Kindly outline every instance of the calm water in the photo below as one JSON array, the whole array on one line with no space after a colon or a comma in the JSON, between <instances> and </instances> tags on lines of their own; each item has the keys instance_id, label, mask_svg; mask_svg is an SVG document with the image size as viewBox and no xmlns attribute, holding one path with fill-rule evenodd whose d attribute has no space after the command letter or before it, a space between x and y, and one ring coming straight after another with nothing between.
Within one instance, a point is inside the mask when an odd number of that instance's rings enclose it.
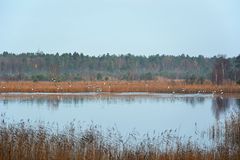
<instances>
[{"instance_id":1,"label":"calm water","mask_svg":"<svg viewBox=\"0 0 240 160\"><path fill-rule=\"evenodd\" d=\"M196 129L200 131L208 129L212 125L219 121L223 121L232 111L240 108L240 98L229 96L219 96L195 94L181 95L183 94L143 94L139 93L103 94L88 93L76 94L25 94L16 93L12 94L0 94L0 111L7 122L18 122L22 120L29 121L34 124L39 121L54 123L58 123L60 128L73 121L81 123L83 127L93 124L100 125L104 129L114 127L118 129L123 134L131 132L134 130L142 134L147 133L156 132L160 133L166 130L177 129L177 134L183 136L190 136L194 134Z\"/></svg>"}]
</instances>

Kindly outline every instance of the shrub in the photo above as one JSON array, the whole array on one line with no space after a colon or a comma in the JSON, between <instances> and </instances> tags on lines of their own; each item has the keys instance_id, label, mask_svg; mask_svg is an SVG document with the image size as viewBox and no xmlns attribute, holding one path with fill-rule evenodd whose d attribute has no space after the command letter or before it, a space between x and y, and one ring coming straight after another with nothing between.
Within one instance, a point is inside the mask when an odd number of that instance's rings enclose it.
<instances>
[{"instance_id":1,"label":"shrub","mask_svg":"<svg viewBox=\"0 0 240 160\"><path fill-rule=\"evenodd\" d=\"M240 85L240 81L239 79L236 83L239 85Z\"/></svg>"},{"instance_id":2,"label":"shrub","mask_svg":"<svg viewBox=\"0 0 240 160\"><path fill-rule=\"evenodd\" d=\"M102 77L101 73L98 73L97 76L97 80L102 80L103 77Z\"/></svg>"},{"instance_id":3,"label":"shrub","mask_svg":"<svg viewBox=\"0 0 240 160\"><path fill-rule=\"evenodd\" d=\"M31 78L33 82L41 81L46 80L47 80L47 77L42 74L37 74L39 75L32 75Z\"/></svg>"},{"instance_id":4,"label":"shrub","mask_svg":"<svg viewBox=\"0 0 240 160\"><path fill-rule=\"evenodd\" d=\"M152 73L150 72L147 73L143 74L140 76L141 81L142 80L153 80L153 76L154 77Z\"/></svg>"}]
</instances>

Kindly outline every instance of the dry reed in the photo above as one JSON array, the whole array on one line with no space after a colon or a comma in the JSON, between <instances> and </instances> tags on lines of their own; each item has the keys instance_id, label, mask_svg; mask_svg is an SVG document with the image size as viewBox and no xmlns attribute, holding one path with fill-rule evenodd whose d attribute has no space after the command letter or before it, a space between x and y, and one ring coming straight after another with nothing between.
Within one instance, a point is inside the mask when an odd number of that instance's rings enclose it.
<instances>
[{"instance_id":1,"label":"dry reed","mask_svg":"<svg viewBox=\"0 0 240 160\"><path fill-rule=\"evenodd\" d=\"M176 136L174 131L166 131L160 135L150 136L146 134L141 140L137 139L137 134L133 132L126 137L121 136L118 131L113 129L104 134L100 128L93 125L85 130L76 131L76 128L73 123L66 127L63 132L52 131L50 126L39 125L38 127L31 126L30 123L22 122L14 124L13 123L9 124L5 122L3 117L0 126L0 160L24 160L28 159L35 160L68 160L134 160L203 160L207 159L212 160L240 160L240 118L239 113L232 115L231 119L225 121L224 125L213 126L209 133L213 145L208 147L203 147L196 142L190 139L186 141L180 137Z\"/></svg>"},{"instance_id":2,"label":"dry reed","mask_svg":"<svg viewBox=\"0 0 240 160\"><path fill-rule=\"evenodd\" d=\"M227 84L218 86L209 83L200 85L201 84L188 85L181 81L159 81L156 80L152 81L90 81L68 82L32 82L28 81L0 82L0 92L59 92L145 92L168 93L216 93L220 94L227 93L240 93L240 85L232 84Z\"/></svg>"}]
</instances>

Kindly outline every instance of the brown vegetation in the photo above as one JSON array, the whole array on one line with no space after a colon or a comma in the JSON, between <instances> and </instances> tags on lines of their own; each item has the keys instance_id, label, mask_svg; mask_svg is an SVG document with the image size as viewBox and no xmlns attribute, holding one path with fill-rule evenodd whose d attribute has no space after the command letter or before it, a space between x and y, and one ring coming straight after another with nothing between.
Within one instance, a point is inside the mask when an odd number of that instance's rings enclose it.
<instances>
[{"instance_id":1,"label":"brown vegetation","mask_svg":"<svg viewBox=\"0 0 240 160\"><path fill-rule=\"evenodd\" d=\"M0 160L24 160L28 159L35 160L45 160L49 159L54 160L65 160L69 159L84 160L163 160L203 160L207 159L212 160L240 160L240 117L236 114L231 119L226 121L224 125L213 126L209 134L213 145L205 147L190 139L185 142L181 137L177 137L173 131L165 131L164 133L152 137L147 135L141 140L137 139L136 133L132 133L125 137L122 136L114 129L105 134L96 126L89 127L89 129L77 132L72 122L63 132L52 132L51 126L47 126L39 125L38 127L34 127L27 123L23 122L15 124L8 124L2 120L0 126Z\"/></svg>"},{"instance_id":2,"label":"brown vegetation","mask_svg":"<svg viewBox=\"0 0 240 160\"><path fill-rule=\"evenodd\" d=\"M68 82L40 82L22 81L18 81L0 82L0 92L145 92L168 93L223 93L240 93L240 85L232 84L231 83L222 85L214 85L210 83L202 84L198 84L188 85L184 83L184 82L180 80L176 81L160 81L154 80L156 81L90 81Z\"/></svg>"}]
</instances>

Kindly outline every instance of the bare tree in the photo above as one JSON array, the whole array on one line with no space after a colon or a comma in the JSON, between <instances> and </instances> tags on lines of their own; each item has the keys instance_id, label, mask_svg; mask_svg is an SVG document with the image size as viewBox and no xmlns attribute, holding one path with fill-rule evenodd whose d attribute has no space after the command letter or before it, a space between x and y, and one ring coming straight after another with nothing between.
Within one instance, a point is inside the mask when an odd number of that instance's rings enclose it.
<instances>
[{"instance_id":1,"label":"bare tree","mask_svg":"<svg viewBox=\"0 0 240 160\"><path fill-rule=\"evenodd\" d=\"M227 74L226 74L229 67L229 61L224 57L226 56L220 55L222 56L218 56L215 62L213 67L212 78L212 82L215 84L219 85L223 84L224 80L227 76Z\"/></svg>"}]
</instances>

